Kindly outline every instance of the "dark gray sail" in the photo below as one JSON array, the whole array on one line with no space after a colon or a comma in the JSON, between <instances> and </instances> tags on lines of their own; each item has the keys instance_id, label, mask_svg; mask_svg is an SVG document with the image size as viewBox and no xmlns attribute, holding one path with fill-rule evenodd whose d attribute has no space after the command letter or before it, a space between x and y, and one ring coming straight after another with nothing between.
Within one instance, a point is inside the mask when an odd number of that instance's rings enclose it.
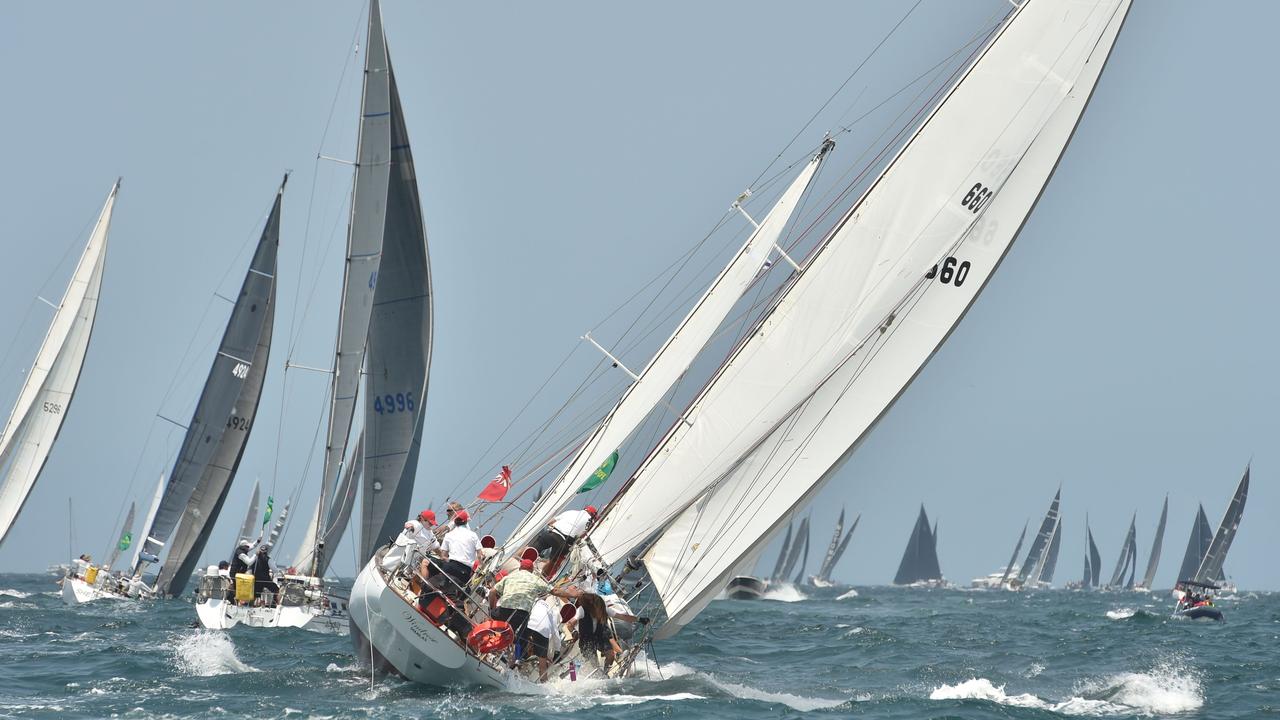
<instances>
[{"instance_id":1,"label":"dark gray sail","mask_svg":"<svg viewBox=\"0 0 1280 720\"><path fill-rule=\"evenodd\" d=\"M1055 495L1019 571L1019 581L1024 584L1030 579L1034 580L1039 570L1045 556L1055 528L1058 522L1061 490L1059 489Z\"/></svg>"},{"instance_id":2,"label":"dark gray sail","mask_svg":"<svg viewBox=\"0 0 1280 720\"><path fill-rule=\"evenodd\" d=\"M809 550L810 535L807 531L804 537L803 550L796 574L792 584L798 587L802 584L804 571L806 567Z\"/></svg>"},{"instance_id":3,"label":"dark gray sail","mask_svg":"<svg viewBox=\"0 0 1280 720\"><path fill-rule=\"evenodd\" d=\"M818 571L815 577L821 579L837 550L841 540L845 515L845 510L843 507L838 518L833 535Z\"/></svg>"},{"instance_id":4,"label":"dark gray sail","mask_svg":"<svg viewBox=\"0 0 1280 720\"><path fill-rule=\"evenodd\" d=\"M1015 546L1014 550L1005 568L1000 580L999 585L1001 588L1006 583L1011 573L1026 536L1026 534L1030 521L1024 522L1024 527Z\"/></svg>"},{"instance_id":5,"label":"dark gray sail","mask_svg":"<svg viewBox=\"0 0 1280 720\"><path fill-rule=\"evenodd\" d=\"M157 589L164 595L181 594L218 515L252 429L266 371L275 307L275 278L282 193L285 186L282 182L237 299L176 461L150 527L145 531L142 550L158 556L167 547L165 562L157 578ZM141 572L147 561L141 560L134 573Z\"/></svg>"},{"instance_id":6,"label":"dark gray sail","mask_svg":"<svg viewBox=\"0 0 1280 720\"><path fill-rule=\"evenodd\" d=\"M1059 519L1059 523L1055 526L1055 530L1047 552L1047 557L1041 568L1038 579L1041 583L1051 584L1055 573L1060 548L1061 534L1061 522Z\"/></svg>"},{"instance_id":7,"label":"dark gray sail","mask_svg":"<svg viewBox=\"0 0 1280 720\"><path fill-rule=\"evenodd\" d=\"M1236 534L1243 514L1249 488L1250 468L1247 467L1233 497L1194 577L1197 582L1205 583L1214 582L1224 577L1223 564Z\"/></svg>"},{"instance_id":8,"label":"dark gray sail","mask_svg":"<svg viewBox=\"0 0 1280 720\"><path fill-rule=\"evenodd\" d=\"M1135 556L1134 547L1136 547L1136 511L1131 519L1131 523L1123 542L1117 562L1109 583L1108 587L1119 587L1123 585L1125 575L1130 569L1130 564Z\"/></svg>"},{"instance_id":9,"label":"dark gray sail","mask_svg":"<svg viewBox=\"0 0 1280 720\"><path fill-rule=\"evenodd\" d=\"M1161 555L1164 533L1167 521L1168 507L1168 499L1166 495L1151 550L1148 562L1141 587L1151 588Z\"/></svg>"},{"instance_id":10,"label":"dark gray sail","mask_svg":"<svg viewBox=\"0 0 1280 720\"><path fill-rule=\"evenodd\" d=\"M835 567L839 562L846 550L853 534L859 524L860 518L860 513L845 534L835 552L831 557L829 562L825 564L819 577L824 581L830 582Z\"/></svg>"},{"instance_id":11,"label":"dark gray sail","mask_svg":"<svg viewBox=\"0 0 1280 720\"><path fill-rule=\"evenodd\" d=\"M1090 529L1087 524L1088 557L1089 557L1091 575L1086 584L1087 587L1099 587L1101 575L1101 556L1093 537Z\"/></svg>"},{"instance_id":12,"label":"dark gray sail","mask_svg":"<svg viewBox=\"0 0 1280 720\"><path fill-rule=\"evenodd\" d=\"M1213 534L1207 520L1202 503L1198 508L1182 563L1179 570L1178 580L1189 580L1193 579L1212 541Z\"/></svg>"},{"instance_id":13,"label":"dark gray sail","mask_svg":"<svg viewBox=\"0 0 1280 720\"><path fill-rule=\"evenodd\" d=\"M935 536L931 530L926 512L922 504L894 581L894 585L906 585L922 581L941 580L942 576L936 551Z\"/></svg>"},{"instance_id":14,"label":"dark gray sail","mask_svg":"<svg viewBox=\"0 0 1280 720\"><path fill-rule=\"evenodd\" d=\"M770 576L770 579L775 581L783 578L783 572L790 550L793 528L792 523L789 522L785 536L773 571Z\"/></svg>"},{"instance_id":15,"label":"dark gray sail","mask_svg":"<svg viewBox=\"0 0 1280 720\"><path fill-rule=\"evenodd\" d=\"M366 354L365 450L359 563L364 564L380 545L397 535L409 513L421 443L432 342L432 292L425 227L407 131L389 54L387 64L390 119L390 170L383 236L383 253L373 301Z\"/></svg>"},{"instance_id":16,"label":"dark gray sail","mask_svg":"<svg viewBox=\"0 0 1280 720\"><path fill-rule=\"evenodd\" d=\"M801 522L796 532L788 555L780 576L778 579L784 581L791 577L792 572L795 568L799 560L801 552L807 546L809 533L809 518L805 517Z\"/></svg>"}]
</instances>

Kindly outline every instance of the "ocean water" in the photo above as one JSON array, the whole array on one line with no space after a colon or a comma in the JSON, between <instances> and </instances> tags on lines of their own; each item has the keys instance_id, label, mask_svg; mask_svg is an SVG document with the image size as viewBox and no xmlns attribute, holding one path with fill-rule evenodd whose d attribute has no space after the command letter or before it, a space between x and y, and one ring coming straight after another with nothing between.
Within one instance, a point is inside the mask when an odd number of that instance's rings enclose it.
<instances>
[{"instance_id":1,"label":"ocean water","mask_svg":"<svg viewBox=\"0 0 1280 720\"><path fill-rule=\"evenodd\" d=\"M296 630L211 632L191 627L195 609L185 601L93 604L67 609L48 575L0 575L0 717L252 718L658 718L1019 718L1094 717L1280 718L1280 594L1245 592L1221 601L1227 623L1172 620L1168 593L1040 591L1036 593L862 587L804 591L786 587L759 601L716 601L675 639L657 644L643 676L619 681L563 682L518 693L471 689L436 690L385 677L371 678L354 661L349 639Z\"/></svg>"}]
</instances>

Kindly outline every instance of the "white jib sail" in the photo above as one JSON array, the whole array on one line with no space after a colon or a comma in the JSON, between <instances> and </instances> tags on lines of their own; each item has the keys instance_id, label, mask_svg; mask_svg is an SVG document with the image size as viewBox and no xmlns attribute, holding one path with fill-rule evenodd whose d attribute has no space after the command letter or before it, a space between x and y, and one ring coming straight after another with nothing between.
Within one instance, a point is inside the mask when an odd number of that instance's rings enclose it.
<instances>
[{"instance_id":1,"label":"white jib sail","mask_svg":"<svg viewBox=\"0 0 1280 720\"><path fill-rule=\"evenodd\" d=\"M513 552L525 546L571 499L590 473L600 466L644 421L685 372L753 281L774 249L794 211L832 145L828 142L807 164L673 333L552 485L513 531L505 547Z\"/></svg>"},{"instance_id":2,"label":"white jib sail","mask_svg":"<svg viewBox=\"0 0 1280 720\"><path fill-rule=\"evenodd\" d=\"M670 617L656 637L668 637L695 616L725 583L732 568L796 508L810 502L823 485L861 443L962 318L1007 251L1045 187L1083 112L1129 7L1129 1L1070 3L1028 0L969 77L982 84L1003 76L1003 92L1028 100L1015 106L1029 112L1040 88L1049 88L1059 99L1047 106L1036 100L1034 114L1050 111L1030 132L1030 143L1012 156L996 155L996 167L1011 159L1012 171L977 223L942 261L957 260L949 278L940 273L901 298L887 327L849 359L706 494L676 517L645 555L645 565ZM1005 114L980 111L961 127L991 123L1010 129L1021 123ZM988 71L983 65L991 59L997 65ZM930 266L917 266L918 276Z\"/></svg>"},{"instance_id":3,"label":"white jib sail","mask_svg":"<svg viewBox=\"0 0 1280 720\"><path fill-rule=\"evenodd\" d=\"M164 494L167 483L167 474L161 473L146 517L142 526L144 534L146 529L151 527L154 521ZM134 552L130 567L137 569L145 543L145 538L139 536L138 541L134 543Z\"/></svg>"},{"instance_id":4,"label":"white jib sail","mask_svg":"<svg viewBox=\"0 0 1280 720\"><path fill-rule=\"evenodd\" d=\"M883 354L884 341L911 346L893 361L902 372L889 374L887 398L868 403L862 413L876 418L944 338L983 283L1026 214L1052 168L1052 163L1006 187L1012 175L1038 153L1050 152L1055 161L1080 109L1071 112L1064 136L1048 143L1046 135L1065 99L1087 90L1093 82L1078 85L1091 52L1122 2L1063 2L1031 0L1023 3L856 205L845 215L750 338L719 371L685 414L693 425L676 424L636 472L632 486L603 517L591 537L607 562L616 562L720 480L771 433L797 423L818 387L841 382L833 373L847 373ZM839 435L844 448L866 422L848 421ZM989 218L1004 192L1016 196L999 218ZM943 303L917 294L934 285L949 295ZM939 268L934 279L925 278L932 265Z\"/></svg>"},{"instance_id":5,"label":"white jib sail","mask_svg":"<svg viewBox=\"0 0 1280 720\"><path fill-rule=\"evenodd\" d=\"M117 179L111 190L33 364L0 439L0 544L10 531L47 460L68 411L80 375L97 311L109 226L120 183Z\"/></svg>"}]
</instances>

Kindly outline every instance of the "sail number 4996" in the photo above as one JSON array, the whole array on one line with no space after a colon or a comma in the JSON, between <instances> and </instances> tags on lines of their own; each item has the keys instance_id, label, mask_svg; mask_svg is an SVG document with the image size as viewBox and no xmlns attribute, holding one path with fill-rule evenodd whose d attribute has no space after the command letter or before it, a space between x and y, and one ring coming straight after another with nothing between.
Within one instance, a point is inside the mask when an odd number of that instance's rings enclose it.
<instances>
[{"instance_id":1,"label":"sail number 4996","mask_svg":"<svg viewBox=\"0 0 1280 720\"><path fill-rule=\"evenodd\" d=\"M971 261L959 261L954 257L948 257L939 265L934 265L926 274L926 279L937 279L944 284L951 284L956 287L960 287L965 282L971 268Z\"/></svg>"},{"instance_id":2,"label":"sail number 4996","mask_svg":"<svg viewBox=\"0 0 1280 720\"><path fill-rule=\"evenodd\" d=\"M414 400L412 391L405 393L387 394L374 397L374 409L378 414L402 412L413 412L416 408L416 404Z\"/></svg>"}]
</instances>

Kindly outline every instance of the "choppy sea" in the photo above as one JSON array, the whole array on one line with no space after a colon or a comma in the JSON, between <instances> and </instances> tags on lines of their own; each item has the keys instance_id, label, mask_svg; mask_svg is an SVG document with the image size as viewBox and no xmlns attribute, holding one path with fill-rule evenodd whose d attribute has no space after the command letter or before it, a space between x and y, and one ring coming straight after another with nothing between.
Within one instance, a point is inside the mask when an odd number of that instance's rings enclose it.
<instances>
[{"instance_id":1,"label":"choppy sea","mask_svg":"<svg viewBox=\"0 0 1280 720\"><path fill-rule=\"evenodd\" d=\"M185 601L138 603L101 602L74 608L64 606L49 575L0 575L0 717L251 718L654 718L998 718L1116 717L1241 718L1280 717L1280 594L1245 592L1221 600L1226 623L1172 620L1169 593L1043 591L1027 594L988 591L869 588L798 591L787 587L760 601L716 601L677 637L657 644L647 663L648 676L617 681L563 682L521 694L472 689L434 690L386 677L371 678L354 661L349 639L300 630L212 632L191 627L195 609Z\"/></svg>"}]
</instances>

